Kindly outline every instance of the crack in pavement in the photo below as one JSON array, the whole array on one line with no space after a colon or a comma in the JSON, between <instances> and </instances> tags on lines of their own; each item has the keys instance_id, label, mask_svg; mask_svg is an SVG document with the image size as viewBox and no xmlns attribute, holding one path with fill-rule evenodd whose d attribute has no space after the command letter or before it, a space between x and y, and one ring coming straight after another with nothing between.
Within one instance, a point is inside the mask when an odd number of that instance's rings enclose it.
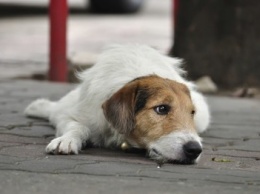
<instances>
[{"instance_id":1,"label":"crack in pavement","mask_svg":"<svg viewBox=\"0 0 260 194\"><path fill-rule=\"evenodd\" d=\"M50 137L54 137L54 135L49 135L35 136L31 136L18 134L10 133L0 132L0 134L6 134L12 136L22 137L33 138L42 139L42 138L46 139ZM1 139L0 141L1 143Z\"/></svg>"},{"instance_id":2,"label":"crack in pavement","mask_svg":"<svg viewBox=\"0 0 260 194\"><path fill-rule=\"evenodd\" d=\"M140 178L154 180L158 180L158 177L153 177L145 175L135 175L115 174L97 174L82 172L76 172L78 173L72 172L50 172L36 171L24 170L20 169L16 169L16 171L31 173L44 174L54 175L59 174L68 175L66 174L73 175L84 175L98 177L111 177L130 178ZM198 179L186 178L188 179L180 178L170 178L160 177L159 179L162 181L172 182L175 181L180 181L185 182L183 181L190 182L195 181L199 182L203 182L205 185L205 182L216 183L220 183L226 185L234 184L235 185L244 185L246 184L258 186L260 185L259 180L255 180L251 181L245 180L239 182L237 181L224 181L209 179L210 178L202 179ZM13 169L2 169L0 170L7 171L13 171ZM174 173L176 172L171 172Z\"/></svg>"}]
</instances>

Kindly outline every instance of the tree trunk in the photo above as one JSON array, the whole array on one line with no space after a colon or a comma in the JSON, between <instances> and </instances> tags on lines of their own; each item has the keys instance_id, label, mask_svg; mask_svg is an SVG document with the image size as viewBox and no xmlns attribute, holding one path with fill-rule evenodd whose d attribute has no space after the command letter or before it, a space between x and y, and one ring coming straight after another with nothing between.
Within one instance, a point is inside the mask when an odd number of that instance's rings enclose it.
<instances>
[{"instance_id":1,"label":"tree trunk","mask_svg":"<svg viewBox=\"0 0 260 194\"><path fill-rule=\"evenodd\" d=\"M209 75L219 86L226 87L231 87L245 85L255 86L260 84L260 0L179 0L178 15L175 26L175 31L174 44L170 52L172 56L183 58L186 62L185 64L191 78L196 79L204 75Z\"/></svg>"}]
</instances>

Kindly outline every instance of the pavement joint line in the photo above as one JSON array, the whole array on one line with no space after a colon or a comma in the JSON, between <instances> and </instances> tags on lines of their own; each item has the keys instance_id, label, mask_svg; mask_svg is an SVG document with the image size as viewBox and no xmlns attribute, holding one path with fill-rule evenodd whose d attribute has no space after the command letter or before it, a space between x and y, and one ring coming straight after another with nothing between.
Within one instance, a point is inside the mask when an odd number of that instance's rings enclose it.
<instances>
[{"instance_id":1,"label":"pavement joint line","mask_svg":"<svg viewBox=\"0 0 260 194\"><path fill-rule=\"evenodd\" d=\"M244 152L248 152L259 153L260 155L260 151L249 150L243 149L235 149L231 148L233 149L229 148L224 149L227 150L231 150Z\"/></svg>"},{"instance_id":2,"label":"pavement joint line","mask_svg":"<svg viewBox=\"0 0 260 194\"><path fill-rule=\"evenodd\" d=\"M18 165L21 163L30 161L34 161L36 159L28 159L24 158L23 160L16 161L11 164ZM1 156L5 156L10 157L18 158L18 157L17 156L13 156L2 154L0 154ZM3 170L5 169L2 169L0 166L0 171ZM3 164L3 162L0 162L0 164ZM10 164L10 162L8 163L4 163L6 164ZM19 156L19 158L19 159L21 158Z\"/></svg>"},{"instance_id":3,"label":"pavement joint line","mask_svg":"<svg viewBox=\"0 0 260 194\"><path fill-rule=\"evenodd\" d=\"M32 127L30 125L24 124L19 124L17 125L9 125L5 126L7 130L12 130L18 127L22 128L27 127Z\"/></svg>"},{"instance_id":4,"label":"pavement joint line","mask_svg":"<svg viewBox=\"0 0 260 194\"><path fill-rule=\"evenodd\" d=\"M208 138L217 139L230 140L239 140L236 138L231 138L219 137L206 135L204 136L203 134L202 138Z\"/></svg>"},{"instance_id":5,"label":"pavement joint line","mask_svg":"<svg viewBox=\"0 0 260 194\"><path fill-rule=\"evenodd\" d=\"M222 154L214 153L214 155L215 156L222 156L226 157L239 158L247 158L251 159L260 160L260 158L256 157L242 156L238 156L232 155ZM213 154L205 154L209 156L212 155L213 155Z\"/></svg>"},{"instance_id":6,"label":"pavement joint line","mask_svg":"<svg viewBox=\"0 0 260 194\"><path fill-rule=\"evenodd\" d=\"M79 172L61 172L57 171L51 172L38 171L34 171L18 169L1 169L0 167L0 171L18 171L22 172L42 174L59 175L63 174L64 175L72 175L70 174L79 175L85 175L97 177L116 177L135 178L143 178L155 180L158 180L158 177L154 177L143 175L133 175L113 174L98 174ZM183 181L187 182L194 181L198 181L215 183L220 183L228 185L231 184L239 185L244 184L242 185L252 184L256 186L260 185L260 183L254 184L255 183L252 181L240 181L242 182L223 181L208 179L200 179L202 180L196 179L192 179L174 178L160 178L161 180L170 182L177 181ZM254 182L259 182L260 181L256 181ZM171 172L174 173L176 172Z\"/></svg>"},{"instance_id":7,"label":"pavement joint line","mask_svg":"<svg viewBox=\"0 0 260 194\"><path fill-rule=\"evenodd\" d=\"M50 137L54 137L54 135L50 135L36 136L30 136L18 134L14 134L2 132L0 132L0 134L3 134L13 136L21 137L34 138L43 139L41 138L48 139Z\"/></svg>"},{"instance_id":8,"label":"pavement joint line","mask_svg":"<svg viewBox=\"0 0 260 194\"><path fill-rule=\"evenodd\" d=\"M247 126L248 128L248 124L249 124L254 127L259 127L259 123L254 123L250 122L246 123L238 123L240 124L233 122L235 123L231 122L230 122L226 124L222 123L221 122L221 126L220 123L211 123L210 128L211 128L215 125L219 127L217 128L230 126L234 127L232 126L241 126L239 127L243 126Z\"/></svg>"},{"instance_id":9,"label":"pavement joint line","mask_svg":"<svg viewBox=\"0 0 260 194\"><path fill-rule=\"evenodd\" d=\"M43 144L39 143L17 143L17 145L6 146L2 146L1 145L0 150L12 147L25 146L32 145L45 146L46 144L41 143ZM6 142L0 141L0 143L15 143L13 142ZM1 152L0 155L2 155Z\"/></svg>"},{"instance_id":10,"label":"pavement joint line","mask_svg":"<svg viewBox=\"0 0 260 194\"><path fill-rule=\"evenodd\" d=\"M1 146L0 147L0 151L6 148L9 148L12 147L10 148L20 146L23 145L24 145L26 144L18 143L16 145L12 145L8 146L9 145ZM0 155L2 155L1 152ZM12 141L11 143L13 143ZM1 141L0 140L0 142L1 142ZM5 143L6 143L6 142L5 141Z\"/></svg>"}]
</instances>

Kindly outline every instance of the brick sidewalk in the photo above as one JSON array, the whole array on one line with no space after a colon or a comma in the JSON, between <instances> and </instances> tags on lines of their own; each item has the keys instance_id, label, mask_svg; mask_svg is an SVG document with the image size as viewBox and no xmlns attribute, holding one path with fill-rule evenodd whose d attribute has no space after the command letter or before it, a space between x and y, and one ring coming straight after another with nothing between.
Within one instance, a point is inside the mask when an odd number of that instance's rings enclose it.
<instances>
[{"instance_id":1,"label":"brick sidewalk","mask_svg":"<svg viewBox=\"0 0 260 194\"><path fill-rule=\"evenodd\" d=\"M260 188L260 117L260 101L254 100L235 99L219 97L208 97L213 115L213 120L210 129L203 135L204 143L204 151L200 162L196 165L177 165L167 164L158 170L155 163L147 158L141 153L124 153L120 151L92 148L82 151L79 155L67 156L60 156L46 155L44 151L46 144L53 138L54 130L46 121L23 117L23 111L27 104L38 97L47 97L54 100L60 97L74 87L73 85L50 83L46 82L24 81L17 80L0 82L0 186L1 194L22 193L58 193L104 193L108 194L123 193L156 193L212 193L257 193Z\"/></svg>"}]
</instances>

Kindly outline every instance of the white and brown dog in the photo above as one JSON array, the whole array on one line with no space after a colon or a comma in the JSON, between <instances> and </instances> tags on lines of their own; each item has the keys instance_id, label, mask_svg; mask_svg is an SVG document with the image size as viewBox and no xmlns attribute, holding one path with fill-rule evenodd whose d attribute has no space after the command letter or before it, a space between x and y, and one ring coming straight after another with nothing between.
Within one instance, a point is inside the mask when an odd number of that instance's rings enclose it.
<instances>
[{"instance_id":1,"label":"white and brown dog","mask_svg":"<svg viewBox=\"0 0 260 194\"><path fill-rule=\"evenodd\" d=\"M28 116L40 117L48 119L56 128L56 138L51 141L46 149L46 153L61 154L77 154L85 142L89 142L96 146L110 147L113 146L119 146L124 142L135 148L142 148L147 149L149 156L153 159L163 162L193 163L197 161L202 151L202 143L198 133L203 132L208 127L210 120L210 116L207 104L201 94L197 92L194 85L182 77L184 71L180 68L181 60L164 56L160 54L152 48L141 45L114 45L106 49L94 66L80 74L82 82L77 88L69 93L57 102L52 102L46 99L39 99L33 102L26 108L25 113Z\"/></svg>"}]
</instances>

